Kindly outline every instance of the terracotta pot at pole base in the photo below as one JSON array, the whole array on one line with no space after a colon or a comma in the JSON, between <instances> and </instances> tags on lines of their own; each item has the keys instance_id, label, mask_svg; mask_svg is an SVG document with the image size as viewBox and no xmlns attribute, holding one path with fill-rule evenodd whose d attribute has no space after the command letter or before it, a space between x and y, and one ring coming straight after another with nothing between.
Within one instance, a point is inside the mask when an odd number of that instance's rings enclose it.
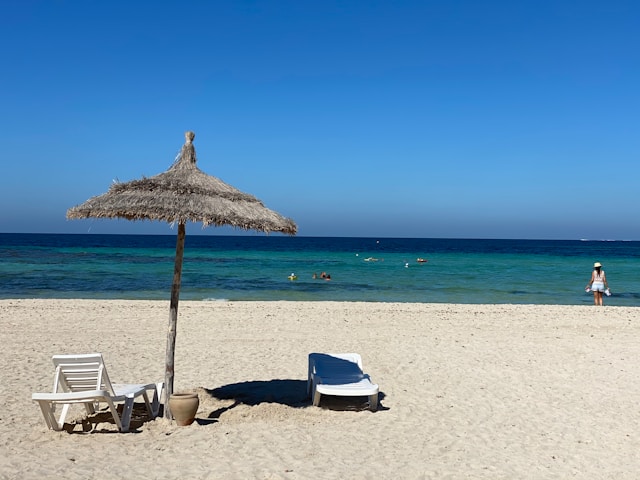
<instances>
[{"instance_id":1,"label":"terracotta pot at pole base","mask_svg":"<svg viewBox=\"0 0 640 480\"><path fill-rule=\"evenodd\" d=\"M175 393L170 396L169 405L171 413L174 419L179 426L186 426L192 424L195 419L195 417L199 404L198 393Z\"/></svg>"}]
</instances>

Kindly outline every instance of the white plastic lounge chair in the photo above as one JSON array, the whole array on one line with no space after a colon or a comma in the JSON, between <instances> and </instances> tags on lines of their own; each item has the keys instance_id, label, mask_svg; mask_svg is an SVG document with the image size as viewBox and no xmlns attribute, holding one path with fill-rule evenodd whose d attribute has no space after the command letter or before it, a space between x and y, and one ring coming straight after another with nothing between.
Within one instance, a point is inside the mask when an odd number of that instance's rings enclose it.
<instances>
[{"instance_id":1,"label":"white plastic lounge chair","mask_svg":"<svg viewBox=\"0 0 640 480\"><path fill-rule=\"evenodd\" d=\"M327 354L317 353L310 353L309 358L308 381L308 393L312 398L314 406L319 406L321 395L352 396L368 396L370 411L377 411L379 387L371 382L369 375L363 373L361 356L356 353Z\"/></svg>"},{"instance_id":2,"label":"white plastic lounge chair","mask_svg":"<svg viewBox=\"0 0 640 480\"><path fill-rule=\"evenodd\" d=\"M143 397L149 418L153 419L158 415L159 407L159 397L163 384L112 384L107 373L101 353L93 354L61 355L54 355L52 359L55 367L53 393L32 393L32 400L38 402L48 428L58 431L63 428L66 416L72 404L84 404L87 414L94 414L99 403L106 403L120 432L128 432L135 398L139 396ZM125 402L120 417L116 406L117 402ZM56 407L62 406L60 417L56 420L55 415ZM149 393L152 393L152 401L149 400Z\"/></svg>"}]
</instances>

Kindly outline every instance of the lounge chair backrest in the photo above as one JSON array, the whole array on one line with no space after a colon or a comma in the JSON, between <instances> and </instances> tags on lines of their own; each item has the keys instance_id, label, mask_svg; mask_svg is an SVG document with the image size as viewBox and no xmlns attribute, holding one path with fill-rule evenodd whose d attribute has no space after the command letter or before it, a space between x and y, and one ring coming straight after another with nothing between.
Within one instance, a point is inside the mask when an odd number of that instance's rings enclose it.
<instances>
[{"instance_id":1,"label":"lounge chair backrest","mask_svg":"<svg viewBox=\"0 0 640 480\"><path fill-rule=\"evenodd\" d=\"M362 378L363 375L361 355L355 353L336 354L332 353L328 354L314 353L309 355L310 367L310 371L322 377L331 378L339 377L342 378Z\"/></svg>"},{"instance_id":2,"label":"lounge chair backrest","mask_svg":"<svg viewBox=\"0 0 640 480\"><path fill-rule=\"evenodd\" d=\"M53 356L53 362L56 369L53 389L54 393L59 391L66 392L77 392L97 390L104 390L113 395L113 388L107 373L102 356L102 354L56 355Z\"/></svg>"},{"instance_id":3,"label":"lounge chair backrest","mask_svg":"<svg viewBox=\"0 0 640 480\"><path fill-rule=\"evenodd\" d=\"M333 357L337 359L347 360L348 361L356 364L362 371L362 362L361 355L357 353L333 353L323 356L323 361L332 360L326 357Z\"/></svg>"}]
</instances>

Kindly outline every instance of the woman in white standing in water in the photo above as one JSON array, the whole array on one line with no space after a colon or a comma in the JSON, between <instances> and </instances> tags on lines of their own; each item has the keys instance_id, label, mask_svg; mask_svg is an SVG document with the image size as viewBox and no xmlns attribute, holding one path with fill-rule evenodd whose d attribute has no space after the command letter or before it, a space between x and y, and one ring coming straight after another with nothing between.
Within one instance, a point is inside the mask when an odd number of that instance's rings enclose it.
<instances>
[{"instance_id":1,"label":"woman in white standing in water","mask_svg":"<svg viewBox=\"0 0 640 480\"><path fill-rule=\"evenodd\" d=\"M605 273L600 262L596 262L594 265L594 269L592 273L590 282L586 287L587 292L592 289L594 296L594 304L598 306L603 306L603 294L608 288L608 284Z\"/></svg>"}]
</instances>

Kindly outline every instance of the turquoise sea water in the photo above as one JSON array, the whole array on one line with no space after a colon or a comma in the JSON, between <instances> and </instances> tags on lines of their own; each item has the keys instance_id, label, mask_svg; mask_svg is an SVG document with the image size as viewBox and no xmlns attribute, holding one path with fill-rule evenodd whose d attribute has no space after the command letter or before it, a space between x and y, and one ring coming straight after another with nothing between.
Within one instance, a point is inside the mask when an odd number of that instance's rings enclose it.
<instances>
[{"instance_id":1,"label":"turquoise sea water","mask_svg":"<svg viewBox=\"0 0 640 480\"><path fill-rule=\"evenodd\" d=\"M593 304L592 295L584 292L594 261L603 263L613 295L604 299L607 305L640 306L640 242L438 239L344 238L265 236L190 236L186 237L181 294L182 300L279 300L459 303L536 304ZM175 237L151 235L98 235L0 234L0 298L169 299L174 265ZM331 282L311 277L324 271L331 275ZM290 273L296 273L297 281L288 280ZM427 259L425 263L416 262L417 257Z\"/></svg>"}]
</instances>

